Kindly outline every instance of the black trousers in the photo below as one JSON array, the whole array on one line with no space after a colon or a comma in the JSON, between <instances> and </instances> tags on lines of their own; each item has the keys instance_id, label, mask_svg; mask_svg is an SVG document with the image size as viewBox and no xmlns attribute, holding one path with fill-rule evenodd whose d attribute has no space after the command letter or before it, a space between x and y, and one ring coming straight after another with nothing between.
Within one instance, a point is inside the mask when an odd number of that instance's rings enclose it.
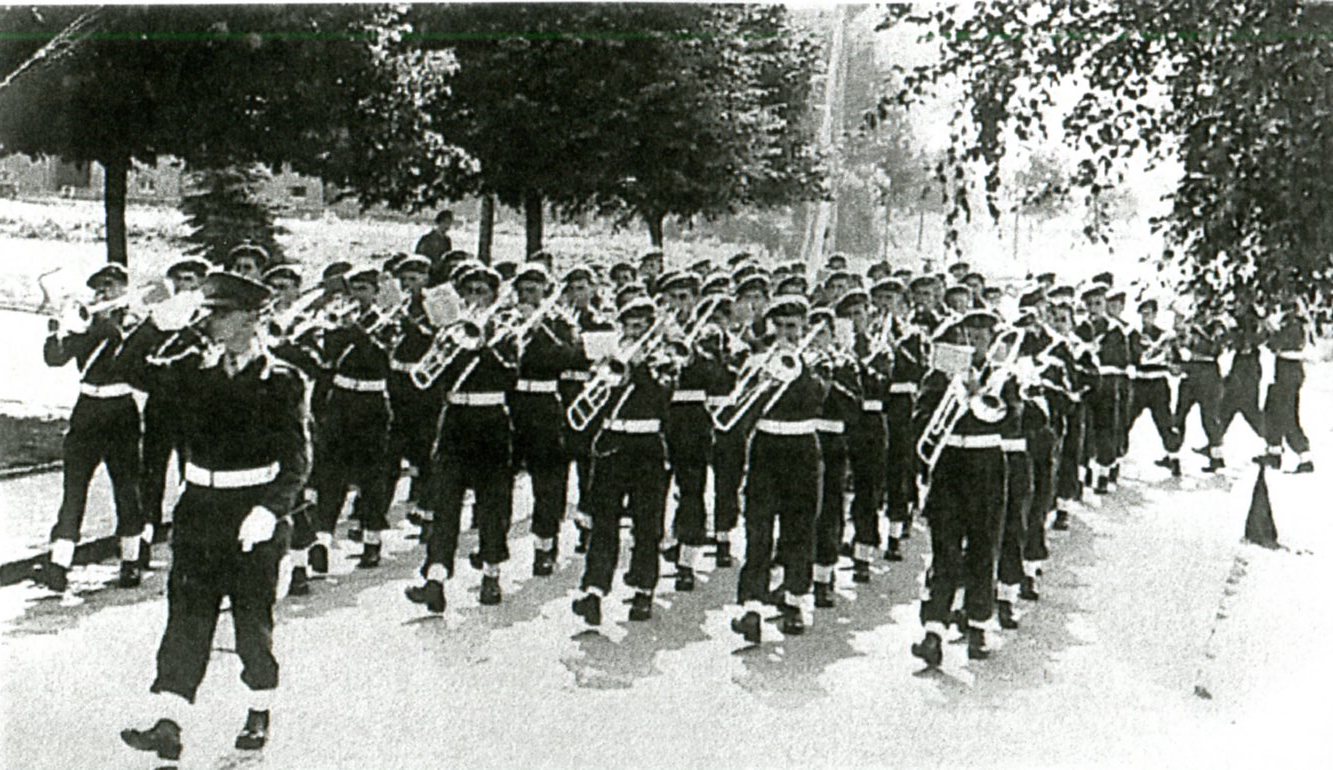
<instances>
[{"instance_id":1,"label":"black trousers","mask_svg":"<svg viewBox=\"0 0 1333 770\"><path fill-rule=\"evenodd\" d=\"M1119 456L1120 434L1120 411L1118 379L1123 379L1113 375L1103 376L1096 387L1089 395L1087 403L1088 417L1088 442L1089 454L1086 459L1091 460L1102 466L1111 466Z\"/></svg>"},{"instance_id":2,"label":"black trousers","mask_svg":"<svg viewBox=\"0 0 1333 770\"><path fill-rule=\"evenodd\" d=\"M1049 555L1045 535L1047 516L1055 508L1055 482L1061 447L1060 436L1050 428L1043 428L1028 437L1028 448L1032 463L1032 500L1027 519L1022 556L1023 561L1038 561L1047 559Z\"/></svg>"},{"instance_id":3,"label":"black trousers","mask_svg":"<svg viewBox=\"0 0 1333 770\"><path fill-rule=\"evenodd\" d=\"M181 405L153 393L148 397L143 410L142 470L140 480L140 499L145 522L152 525L157 532L162 529L164 495L171 454L178 444L178 422L177 411ZM178 456L178 463L184 460Z\"/></svg>"},{"instance_id":4,"label":"black trousers","mask_svg":"<svg viewBox=\"0 0 1333 770\"><path fill-rule=\"evenodd\" d=\"M980 622L989 619L994 610L997 557L1006 510L1005 493L1006 460L1000 449L963 449L948 447L943 452L932 474L931 492L924 513L930 527L932 558L926 577L926 595L920 607L920 621L947 623L951 614L954 595L959 588L964 589L964 609L969 620Z\"/></svg>"},{"instance_id":5,"label":"black trousers","mask_svg":"<svg viewBox=\"0 0 1333 770\"><path fill-rule=\"evenodd\" d=\"M564 516L568 487L568 458L563 443L565 417L556 394L526 393L514 392L509 399L513 428L513 464L515 469L524 468L529 473L534 497L531 528L533 536L545 539L556 538Z\"/></svg>"},{"instance_id":6,"label":"black trousers","mask_svg":"<svg viewBox=\"0 0 1333 770\"><path fill-rule=\"evenodd\" d=\"M392 372L389 381L389 393L391 414L386 453L386 489L391 501L401 472L401 463L405 458L416 472L409 489L409 500L419 500L424 489L428 487L431 468L430 457L439 427L439 418L442 404L439 389L420 390L414 386L407 375L399 372Z\"/></svg>"},{"instance_id":7,"label":"black trousers","mask_svg":"<svg viewBox=\"0 0 1333 770\"><path fill-rule=\"evenodd\" d=\"M1084 455L1086 420L1086 406L1080 402L1073 402L1071 407L1065 418L1062 444L1056 471L1056 499L1074 501L1081 500L1083 487L1080 471L1084 463Z\"/></svg>"},{"instance_id":8,"label":"black trousers","mask_svg":"<svg viewBox=\"0 0 1333 770\"><path fill-rule=\"evenodd\" d=\"M885 492L888 521L910 523L916 493L915 482L917 470L916 436L911 427L911 415L913 407L913 397L909 394L892 394L886 402L886 417L888 438L886 457L888 471Z\"/></svg>"},{"instance_id":9,"label":"black trousers","mask_svg":"<svg viewBox=\"0 0 1333 770\"><path fill-rule=\"evenodd\" d=\"M879 413L862 413L848 422L847 440L849 461L853 480L853 495L851 511L855 543L878 547L880 543L879 516L884 497L885 466L887 454L887 434L883 415Z\"/></svg>"},{"instance_id":10,"label":"black trousers","mask_svg":"<svg viewBox=\"0 0 1333 770\"><path fill-rule=\"evenodd\" d=\"M660 576L659 548L663 534L668 477L665 448L659 434L627 434L603 432L593 445L592 496L591 514L593 523L581 588L609 593L619 557L620 518L627 499L632 525L633 545L625 578L626 586L652 593Z\"/></svg>"},{"instance_id":11,"label":"black trousers","mask_svg":"<svg viewBox=\"0 0 1333 770\"><path fill-rule=\"evenodd\" d=\"M1236 354L1229 372L1223 381L1223 391L1217 419L1218 436L1224 438L1237 414L1241 415L1255 433L1262 437L1266 437L1264 414L1260 404L1260 394L1261 366L1258 354Z\"/></svg>"},{"instance_id":12,"label":"black trousers","mask_svg":"<svg viewBox=\"0 0 1333 770\"><path fill-rule=\"evenodd\" d=\"M669 409L665 429L669 465L679 496L672 532L681 545L703 546L707 539L707 520L704 498L707 472L712 448L712 422L702 403L673 404Z\"/></svg>"},{"instance_id":13,"label":"black trousers","mask_svg":"<svg viewBox=\"0 0 1333 770\"><path fill-rule=\"evenodd\" d=\"M142 532L144 523L139 499L140 467L140 424L138 408L131 395L108 399L96 399L86 396L79 397L71 414L68 430L63 440L63 495L51 539L78 541L86 509L88 488L98 466L105 461L112 486L117 518L115 534L121 537L135 536Z\"/></svg>"},{"instance_id":14,"label":"black trousers","mask_svg":"<svg viewBox=\"0 0 1333 770\"><path fill-rule=\"evenodd\" d=\"M1176 432L1171 407L1171 398L1169 382L1164 377L1154 379L1136 379L1133 384L1132 399L1128 412L1128 422L1131 429L1145 410L1149 412L1165 451L1171 453L1178 451L1183 443L1181 436Z\"/></svg>"},{"instance_id":15,"label":"black trousers","mask_svg":"<svg viewBox=\"0 0 1333 770\"><path fill-rule=\"evenodd\" d=\"M192 703L207 669L222 597L230 598L236 649L243 666L241 679L251 690L272 690L278 686L279 666L272 652L273 614L279 561L287 546L287 524L280 520L274 539L257 545L246 554L234 538L184 541L173 536L173 557L167 587L168 621L157 655L157 673L151 691L176 693ZM172 514L175 521L197 517L232 519L242 516L258 501L250 490L219 490L189 486Z\"/></svg>"},{"instance_id":16,"label":"black trousers","mask_svg":"<svg viewBox=\"0 0 1333 770\"><path fill-rule=\"evenodd\" d=\"M822 566L832 566L837 564L845 523L844 489L848 462L848 446L844 434L820 431L818 436L823 468L821 491L821 500L815 523L815 541L814 564Z\"/></svg>"},{"instance_id":17,"label":"black trousers","mask_svg":"<svg viewBox=\"0 0 1333 770\"><path fill-rule=\"evenodd\" d=\"M444 408L439 442L432 461L434 465L432 483L423 506L434 514L422 575L433 564L443 565L451 577L459 539L463 498L467 487L475 492L475 519L478 525L480 557L485 564L498 565L508 560L507 534L511 522L513 481L510 422L505 408L501 406L476 407L448 405Z\"/></svg>"},{"instance_id":18,"label":"black trousers","mask_svg":"<svg viewBox=\"0 0 1333 770\"><path fill-rule=\"evenodd\" d=\"M316 448L324 453L317 462L321 469L316 484L317 499L316 527L319 532L333 532L349 488L353 485L359 488L352 515L366 530L377 531L388 529L387 515L390 499L389 485L385 470L390 412L387 399L382 393L347 391L335 388L331 395Z\"/></svg>"},{"instance_id":19,"label":"black trousers","mask_svg":"<svg viewBox=\"0 0 1333 770\"><path fill-rule=\"evenodd\" d=\"M814 553L814 525L822 494L820 488L823 474L818 441L816 435L778 436L756 432L750 441L745 492L746 551L738 582L738 602L767 598L770 568L775 562L784 568L783 590L796 595L808 594L811 589ZM775 552L774 523L781 527Z\"/></svg>"},{"instance_id":20,"label":"black trousers","mask_svg":"<svg viewBox=\"0 0 1333 770\"><path fill-rule=\"evenodd\" d=\"M742 429L736 428L728 433L715 433L712 460L714 478L714 533L729 533L738 525L740 517L740 496L744 473L748 442Z\"/></svg>"},{"instance_id":21,"label":"black trousers","mask_svg":"<svg viewBox=\"0 0 1333 770\"><path fill-rule=\"evenodd\" d=\"M1265 405L1265 424L1268 429L1266 437L1268 446L1280 446L1285 442L1295 453L1309 452L1310 443L1300 423L1300 393L1305 377L1303 363L1278 359L1274 382L1269 388Z\"/></svg>"},{"instance_id":22,"label":"black trousers","mask_svg":"<svg viewBox=\"0 0 1333 770\"><path fill-rule=\"evenodd\" d=\"M561 412L560 420L564 449L568 462L573 461L577 472L577 496L576 511L587 515L591 484L591 428L581 432L573 430L568 423L566 411L581 391L583 382L561 380L558 386Z\"/></svg>"},{"instance_id":23,"label":"black trousers","mask_svg":"<svg viewBox=\"0 0 1333 770\"><path fill-rule=\"evenodd\" d=\"M1005 452L1006 467L1005 512L999 553L998 578L1000 582L1011 585L1019 584L1024 576L1023 567L1029 522L1029 512L1034 498L1033 463L1030 446L1027 452Z\"/></svg>"},{"instance_id":24,"label":"black trousers","mask_svg":"<svg viewBox=\"0 0 1333 770\"><path fill-rule=\"evenodd\" d=\"M1132 395L1134 384L1127 375L1115 375L1113 381L1116 392L1117 410L1116 416L1117 422L1117 438L1116 455L1117 459L1124 457L1128 450L1128 438L1131 422L1129 411L1132 401Z\"/></svg>"},{"instance_id":25,"label":"black trousers","mask_svg":"<svg viewBox=\"0 0 1333 770\"><path fill-rule=\"evenodd\" d=\"M1220 431L1219 417L1222 392L1222 382L1216 362L1187 362L1184 366L1185 378L1180 382L1177 408L1173 420L1173 427L1180 436L1185 436L1185 422L1195 405L1199 405L1201 421L1210 447L1220 446L1222 437Z\"/></svg>"}]
</instances>

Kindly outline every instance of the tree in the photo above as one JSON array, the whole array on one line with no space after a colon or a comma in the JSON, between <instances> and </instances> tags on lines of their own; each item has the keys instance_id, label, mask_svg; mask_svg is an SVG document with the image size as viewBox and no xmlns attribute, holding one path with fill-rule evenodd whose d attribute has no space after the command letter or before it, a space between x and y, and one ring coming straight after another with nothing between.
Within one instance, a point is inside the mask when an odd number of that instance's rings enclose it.
<instances>
[{"instance_id":1,"label":"tree","mask_svg":"<svg viewBox=\"0 0 1333 770\"><path fill-rule=\"evenodd\" d=\"M256 184L266 175L262 168L248 167L232 167L221 169L210 169L195 174L192 181L196 189L183 198L181 208L188 218L186 224L190 231L184 240L191 245L187 253L205 258L215 264L221 264L230 250L237 245L248 242L263 246L275 262L282 260L282 250L275 237L282 231L275 225L268 209L255 195Z\"/></svg>"},{"instance_id":2,"label":"tree","mask_svg":"<svg viewBox=\"0 0 1333 770\"><path fill-rule=\"evenodd\" d=\"M935 61L903 72L902 87L886 96L886 104L910 107L929 99L944 84L961 83L965 96L950 122L951 149L935 170L954 216L970 216L972 199L979 193L992 217L998 217L999 167L1008 143L1056 133L1079 155L1072 184L1094 198L1121 179L1131 156L1178 163L1184 172L1169 199L1172 212L1154 223L1170 245L1161 265L1184 269L1189 288L1204 302L1246 291L1263 301L1330 288L1329 242L1333 227L1333 48L1327 45L1333 8L1286 0L1201 0L1118 3L1054 0L980 0L967 13L952 7L912 16L900 7L890 12L886 25L909 20L940 46ZM1075 89L1078 99L1068 108L1058 104L1061 89ZM967 168L983 167L982 189L975 190ZM948 235L956 249L957 230Z\"/></svg>"}]
</instances>

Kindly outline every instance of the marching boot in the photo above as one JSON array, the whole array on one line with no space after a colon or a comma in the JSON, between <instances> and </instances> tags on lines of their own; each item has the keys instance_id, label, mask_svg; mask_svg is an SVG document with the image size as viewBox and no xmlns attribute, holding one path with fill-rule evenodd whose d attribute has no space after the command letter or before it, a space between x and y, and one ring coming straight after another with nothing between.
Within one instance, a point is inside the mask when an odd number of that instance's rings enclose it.
<instances>
[{"instance_id":1,"label":"marching boot","mask_svg":"<svg viewBox=\"0 0 1333 770\"><path fill-rule=\"evenodd\" d=\"M329 566L329 554L327 546L321 543L318 543L310 547L308 554L308 563L311 570L316 573L321 574L327 574Z\"/></svg>"},{"instance_id":2,"label":"marching boot","mask_svg":"<svg viewBox=\"0 0 1333 770\"><path fill-rule=\"evenodd\" d=\"M716 546L715 563L718 568L729 568L735 565L731 555L729 541L719 541Z\"/></svg>"},{"instance_id":3,"label":"marching boot","mask_svg":"<svg viewBox=\"0 0 1333 770\"><path fill-rule=\"evenodd\" d=\"M149 570L151 566L152 550L152 545L150 541L145 540L140 543L140 548L138 561L138 565L141 571L145 571Z\"/></svg>"},{"instance_id":4,"label":"marching boot","mask_svg":"<svg viewBox=\"0 0 1333 770\"><path fill-rule=\"evenodd\" d=\"M502 595L500 586L498 576L483 576L480 592L479 603L488 606L492 606L500 604L502 600Z\"/></svg>"},{"instance_id":5,"label":"marching boot","mask_svg":"<svg viewBox=\"0 0 1333 770\"><path fill-rule=\"evenodd\" d=\"M293 596L304 596L310 594L310 588L308 572L306 567L298 566L293 569L290 583L288 591L288 595Z\"/></svg>"},{"instance_id":6,"label":"marching boot","mask_svg":"<svg viewBox=\"0 0 1333 770\"><path fill-rule=\"evenodd\" d=\"M1173 478L1178 478L1182 476L1182 470L1180 460L1178 457L1169 458L1169 469Z\"/></svg>"},{"instance_id":7,"label":"marching boot","mask_svg":"<svg viewBox=\"0 0 1333 770\"><path fill-rule=\"evenodd\" d=\"M990 650L986 647L985 632L983 628L975 626L968 626L967 630L968 652L968 658L971 660L986 660L990 655Z\"/></svg>"},{"instance_id":8,"label":"marching boot","mask_svg":"<svg viewBox=\"0 0 1333 770\"><path fill-rule=\"evenodd\" d=\"M68 588L68 568L64 566L49 561L45 566L43 572L43 580L48 589L57 593L64 593Z\"/></svg>"},{"instance_id":9,"label":"marching boot","mask_svg":"<svg viewBox=\"0 0 1333 770\"><path fill-rule=\"evenodd\" d=\"M678 563L681 549L679 542L667 548L661 549L661 555L663 559L672 564Z\"/></svg>"},{"instance_id":10,"label":"marching boot","mask_svg":"<svg viewBox=\"0 0 1333 770\"><path fill-rule=\"evenodd\" d=\"M155 753L159 759L176 760L180 757L182 749L180 726L171 719L160 719L151 728L144 730L130 728L120 731L120 737L125 744L136 750Z\"/></svg>"},{"instance_id":11,"label":"marching boot","mask_svg":"<svg viewBox=\"0 0 1333 770\"><path fill-rule=\"evenodd\" d=\"M646 621L652 618L652 611L653 597L652 593L643 591L637 591L633 597L629 614L629 620L634 621Z\"/></svg>"},{"instance_id":12,"label":"marching boot","mask_svg":"<svg viewBox=\"0 0 1333 770\"><path fill-rule=\"evenodd\" d=\"M118 581L118 587L123 588L132 588L141 585L141 570L137 559L133 561L122 561L120 565Z\"/></svg>"},{"instance_id":13,"label":"marching boot","mask_svg":"<svg viewBox=\"0 0 1333 770\"><path fill-rule=\"evenodd\" d=\"M839 547L839 556L844 557L852 557L854 549L852 542L842 542Z\"/></svg>"},{"instance_id":14,"label":"marching boot","mask_svg":"<svg viewBox=\"0 0 1333 770\"><path fill-rule=\"evenodd\" d=\"M555 557L555 550L535 549L532 572L534 577L545 577L550 576L554 573Z\"/></svg>"},{"instance_id":15,"label":"marching boot","mask_svg":"<svg viewBox=\"0 0 1333 770\"><path fill-rule=\"evenodd\" d=\"M862 584L869 583L871 578L869 562L862 560L853 560L853 567L852 582Z\"/></svg>"},{"instance_id":16,"label":"marching boot","mask_svg":"<svg viewBox=\"0 0 1333 770\"><path fill-rule=\"evenodd\" d=\"M1065 531L1070 528L1069 521L1069 514L1063 510L1057 510L1052 526L1052 530Z\"/></svg>"},{"instance_id":17,"label":"marching boot","mask_svg":"<svg viewBox=\"0 0 1333 770\"><path fill-rule=\"evenodd\" d=\"M578 529L578 539L575 548L575 553L580 554L586 554L588 550L591 534L591 530L580 526Z\"/></svg>"},{"instance_id":18,"label":"marching boot","mask_svg":"<svg viewBox=\"0 0 1333 770\"><path fill-rule=\"evenodd\" d=\"M969 626L965 611L960 609L953 612L951 618L951 624L955 626L962 635L967 635Z\"/></svg>"},{"instance_id":19,"label":"marching boot","mask_svg":"<svg viewBox=\"0 0 1333 770\"><path fill-rule=\"evenodd\" d=\"M827 609L835 607L835 603L833 591L833 584L830 582L813 582L814 604L815 607L821 609Z\"/></svg>"},{"instance_id":20,"label":"marching boot","mask_svg":"<svg viewBox=\"0 0 1333 770\"><path fill-rule=\"evenodd\" d=\"M1154 460L1154 465L1164 468L1171 468L1171 463L1172 457L1169 455L1164 455L1164 456L1155 461Z\"/></svg>"},{"instance_id":21,"label":"marching boot","mask_svg":"<svg viewBox=\"0 0 1333 770\"><path fill-rule=\"evenodd\" d=\"M677 576L675 580L675 591L690 592L695 590L696 584L696 577L693 569L688 567L678 566L677 571Z\"/></svg>"},{"instance_id":22,"label":"marching boot","mask_svg":"<svg viewBox=\"0 0 1333 770\"><path fill-rule=\"evenodd\" d=\"M350 524L347 535L349 540L353 542L363 542L363 530L359 522L354 521Z\"/></svg>"},{"instance_id":23,"label":"marching boot","mask_svg":"<svg viewBox=\"0 0 1333 770\"><path fill-rule=\"evenodd\" d=\"M805 631L806 627L799 607L790 605L786 605L784 609L780 629L784 635L791 636L802 635Z\"/></svg>"},{"instance_id":24,"label":"marching boot","mask_svg":"<svg viewBox=\"0 0 1333 770\"><path fill-rule=\"evenodd\" d=\"M446 606L446 600L442 581L428 580L422 585L408 587L405 591L405 595L411 602L425 605L428 611L438 614L444 613Z\"/></svg>"},{"instance_id":25,"label":"marching boot","mask_svg":"<svg viewBox=\"0 0 1333 770\"><path fill-rule=\"evenodd\" d=\"M1253 460L1258 465L1276 470L1280 469L1281 461L1281 454L1262 453L1254 457Z\"/></svg>"},{"instance_id":26,"label":"marching boot","mask_svg":"<svg viewBox=\"0 0 1333 770\"><path fill-rule=\"evenodd\" d=\"M1209 459L1209 464L1202 469L1205 473L1215 473L1225 468L1225 462L1223 458L1219 457L1213 457Z\"/></svg>"},{"instance_id":27,"label":"marching boot","mask_svg":"<svg viewBox=\"0 0 1333 770\"><path fill-rule=\"evenodd\" d=\"M1097 478L1093 490L1096 495L1104 495L1109 494L1109 486L1108 477L1102 476Z\"/></svg>"},{"instance_id":28,"label":"marching boot","mask_svg":"<svg viewBox=\"0 0 1333 770\"><path fill-rule=\"evenodd\" d=\"M733 631L743 637L747 643L755 645L760 644L761 638L762 619L757 611L748 611L743 616L733 619L730 624Z\"/></svg>"},{"instance_id":29,"label":"marching boot","mask_svg":"<svg viewBox=\"0 0 1333 770\"><path fill-rule=\"evenodd\" d=\"M380 566L381 552L381 543L365 543L358 564L358 568L373 568Z\"/></svg>"},{"instance_id":30,"label":"marching boot","mask_svg":"<svg viewBox=\"0 0 1333 770\"><path fill-rule=\"evenodd\" d=\"M266 742L269 726L270 715L268 710L262 710L249 709L244 727L235 740L235 749L254 751L263 748Z\"/></svg>"},{"instance_id":31,"label":"marching boot","mask_svg":"<svg viewBox=\"0 0 1333 770\"><path fill-rule=\"evenodd\" d=\"M1310 460L1302 460L1292 472L1298 474L1313 473L1314 469L1313 462Z\"/></svg>"},{"instance_id":32,"label":"marching boot","mask_svg":"<svg viewBox=\"0 0 1333 770\"><path fill-rule=\"evenodd\" d=\"M572 609L574 614L584 619L586 624L592 626L601 625L601 597L594 593L589 592L572 602Z\"/></svg>"},{"instance_id":33,"label":"marching boot","mask_svg":"<svg viewBox=\"0 0 1333 770\"><path fill-rule=\"evenodd\" d=\"M1119 477L1119 464L1111 466L1108 475L1108 481L1110 485L1117 485Z\"/></svg>"},{"instance_id":34,"label":"marching boot","mask_svg":"<svg viewBox=\"0 0 1333 770\"><path fill-rule=\"evenodd\" d=\"M938 667L942 661L943 653L941 636L934 632L927 632L921 642L912 644L910 649L912 655L922 660L931 668Z\"/></svg>"},{"instance_id":35,"label":"marching boot","mask_svg":"<svg viewBox=\"0 0 1333 770\"><path fill-rule=\"evenodd\" d=\"M1014 611L1012 603L1006 600L1001 600L996 602L999 622L1001 628L1011 630L1016 629L1020 626L1014 615Z\"/></svg>"},{"instance_id":36,"label":"marching boot","mask_svg":"<svg viewBox=\"0 0 1333 770\"><path fill-rule=\"evenodd\" d=\"M884 555L884 559L891 562L898 562L903 561L903 556L901 552L900 539L893 537L889 537L887 541L887 546Z\"/></svg>"},{"instance_id":37,"label":"marching boot","mask_svg":"<svg viewBox=\"0 0 1333 770\"><path fill-rule=\"evenodd\" d=\"M468 558L469 563L472 568L477 571L482 571L484 565L480 551L476 551L469 553Z\"/></svg>"},{"instance_id":38,"label":"marching boot","mask_svg":"<svg viewBox=\"0 0 1333 770\"><path fill-rule=\"evenodd\" d=\"M1030 576L1023 576L1020 586L1019 598L1029 601L1036 601L1040 598L1036 589L1035 578Z\"/></svg>"}]
</instances>

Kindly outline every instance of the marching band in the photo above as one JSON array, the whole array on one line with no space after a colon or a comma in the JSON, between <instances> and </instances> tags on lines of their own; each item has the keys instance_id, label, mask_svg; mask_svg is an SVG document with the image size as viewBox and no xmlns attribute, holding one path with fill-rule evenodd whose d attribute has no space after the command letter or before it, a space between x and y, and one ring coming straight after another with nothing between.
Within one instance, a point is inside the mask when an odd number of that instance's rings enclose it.
<instances>
[{"instance_id":1,"label":"marching band","mask_svg":"<svg viewBox=\"0 0 1333 770\"><path fill-rule=\"evenodd\" d=\"M175 449L186 489L173 514L169 614L153 689L191 702L204 670L220 597L231 597L245 682L257 696L237 747L262 747L269 724L263 695L278 685L270 631L279 557L289 552L291 594L309 594L312 574L328 573L334 531L348 491L356 489L350 535L363 543L357 567L376 568L401 468L410 468L409 514L426 548L418 583L406 588L407 599L436 614L447 607L469 492L479 548L467 560L481 578L480 603L499 605L518 472L531 477L535 578L553 575L569 497L585 561L573 612L587 626L600 625L619 559L621 519L630 521L632 546L623 581L634 590L628 620L650 620L663 559L674 566L676 591L691 591L708 547L718 568L733 566L732 535L743 519L745 536L730 627L750 644L765 641L764 607L777 608L781 635L802 635L834 601L835 565L850 556L853 583L870 583L875 559L896 563L918 517L929 532L931 556L919 609L924 633L910 654L940 666L947 627L957 626L972 660L988 658L987 629L1019 627L1020 601L1036 601L1049 528L1068 529L1070 505L1084 496L1115 493L1131 427L1147 410L1162 444L1161 468L1179 477L1185 424L1198 404L1209 473L1223 469L1222 438L1237 411L1262 434L1268 447L1255 461L1277 468L1285 446L1297 454L1295 473L1314 470L1298 413L1312 320L1298 299L1270 309L1239 300L1231 307L1174 307L1174 330L1158 326L1158 299L1138 297L1138 325L1121 319L1128 293L1105 272L1077 289L1043 273L1007 294L962 262L943 275L917 274L881 262L856 275L841 254L810 276L802 262L769 269L744 252L719 271L707 259L670 271L661 252L649 252L638 264L574 265L557 277L546 253L500 272L460 251L331 264L311 290L290 265L271 266L263 248L244 244L219 272L185 259L166 271L174 294L152 304L128 298L128 274L112 264L88 279L95 301L53 322L44 356L52 367L77 360L81 389L65 441L64 490L44 581L64 592L92 471L105 461L115 492L122 586L136 586L162 528L162 491ZM128 744L168 757L180 750L179 726L166 719L123 735ZM133 391L149 394L141 422Z\"/></svg>"}]
</instances>

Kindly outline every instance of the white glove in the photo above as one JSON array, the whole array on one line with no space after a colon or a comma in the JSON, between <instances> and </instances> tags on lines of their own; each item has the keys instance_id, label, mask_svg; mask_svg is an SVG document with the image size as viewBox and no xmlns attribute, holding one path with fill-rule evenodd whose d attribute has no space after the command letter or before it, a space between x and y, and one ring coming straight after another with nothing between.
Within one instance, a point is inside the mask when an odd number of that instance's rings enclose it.
<instances>
[{"instance_id":1,"label":"white glove","mask_svg":"<svg viewBox=\"0 0 1333 770\"><path fill-rule=\"evenodd\" d=\"M255 506L242 522L238 537L242 552L250 552L256 544L267 542L273 538L277 521L276 515L268 509L262 506Z\"/></svg>"}]
</instances>

